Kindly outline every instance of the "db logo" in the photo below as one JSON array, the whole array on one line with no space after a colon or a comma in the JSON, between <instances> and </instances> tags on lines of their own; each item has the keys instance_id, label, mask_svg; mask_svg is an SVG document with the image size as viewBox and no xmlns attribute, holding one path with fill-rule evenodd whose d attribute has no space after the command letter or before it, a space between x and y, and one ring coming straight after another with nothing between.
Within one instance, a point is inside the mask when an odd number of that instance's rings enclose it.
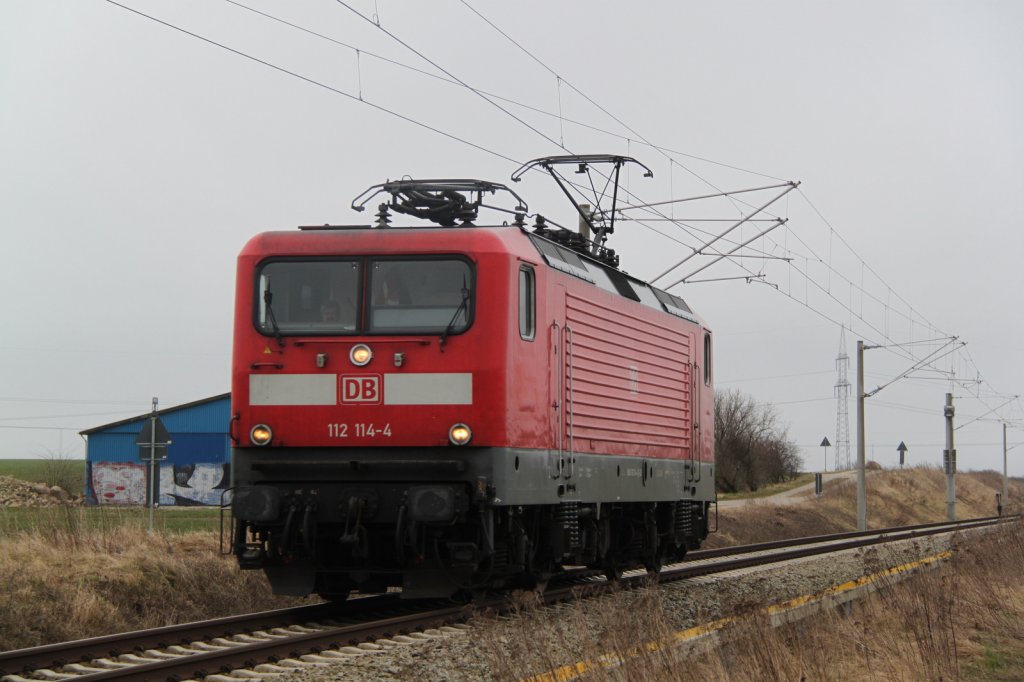
<instances>
[{"instance_id":1,"label":"db logo","mask_svg":"<svg viewBox=\"0 0 1024 682\"><path fill-rule=\"evenodd\" d=\"M358 376L341 376L341 403L358 403L379 404L381 400L380 375L362 375Z\"/></svg>"}]
</instances>

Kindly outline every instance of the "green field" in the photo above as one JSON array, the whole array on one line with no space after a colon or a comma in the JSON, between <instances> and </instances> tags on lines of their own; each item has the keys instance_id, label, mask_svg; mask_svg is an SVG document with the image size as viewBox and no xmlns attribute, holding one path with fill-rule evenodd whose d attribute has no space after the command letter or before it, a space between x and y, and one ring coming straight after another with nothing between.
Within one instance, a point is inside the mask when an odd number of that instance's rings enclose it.
<instances>
[{"instance_id":1,"label":"green field","mask_svg":"<svg viewBox=\"0 0 1024 682\"><path fill-rule=\"evenodd\" d=\"M57 458L25 459L0 459L0 476L6 476L34 483L43 483L49 486L58 486L74 495L82 495L85 478L85 460L80 459Z\"/></svg>"},{"instance_id":2,"label":"green field","mask_svg":"<svg viewBox=\"0 0 1024 682\"><path fill-rule=\"evenodd\" d=\"M126 528L147 529L149 510L141 507L77 507L24 507L18 508L0 507L0 535L27 532L86 534L94 532L103 532ZM154 531L174 534L201 531L218 531L220 522L220 508L200 507L168 507L154 510Z\"/></svg>"},{"instance_id":3,"label":"green field","mask_svg":"<svg viewBox=\"0 0 1024 682\"><path fill-rule=\"evenodd\" d=\"M34 482L42 482L46 469L46 460L0 460L0 476L9 476L13 478L19 478L23 480L30 480ZM85 476L85 460L81 460L82 470L82 475Z\"/></svg>"}]
</instances>

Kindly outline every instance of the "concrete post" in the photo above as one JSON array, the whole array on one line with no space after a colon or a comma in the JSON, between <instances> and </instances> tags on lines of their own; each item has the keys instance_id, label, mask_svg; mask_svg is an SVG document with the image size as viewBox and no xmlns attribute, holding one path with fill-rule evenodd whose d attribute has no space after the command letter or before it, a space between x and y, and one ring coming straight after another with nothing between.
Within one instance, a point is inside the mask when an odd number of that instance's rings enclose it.
<instances>
[{"instance_id":1,"label":"concrete post","mask_svg":"<svg viewBox=\"0 0 1024 682\"><path fill-rule=\"evenodd\" d=\"M955 481L956 461L956 451L954 447L954 434L953 419L955 412L953 404L953 395L947 392L944 410L944 415L946 419L946 448L944 452L944 462L947 481L947 496L946 503L948 521L956 521Z\"/></svg>"},{"instance_id":2,"label":"concrete post","mask_svg":"<svg viewBox=\"0 0 1024 682\"><path fill-rule=\"evenodd\" d=\"M1008 503L1008 479L1007 456L1007 424L1003 421L1003 468L1002 491L1002 496L1003 504Z\"/></svg>"},{"instance_id":3,"label":"concrete post","mask_svg":"<svg viewBox=\"0 0 1024 682\"><path fill-rule=\"evenodd\" d=\"M857 490L857 508L858 530L863 531L867 530L866 507L865 451L865 417L864 412L865 404L864 381L864 344L863 340L858 340L857 345Z\"/></svg>"}]
</instances>

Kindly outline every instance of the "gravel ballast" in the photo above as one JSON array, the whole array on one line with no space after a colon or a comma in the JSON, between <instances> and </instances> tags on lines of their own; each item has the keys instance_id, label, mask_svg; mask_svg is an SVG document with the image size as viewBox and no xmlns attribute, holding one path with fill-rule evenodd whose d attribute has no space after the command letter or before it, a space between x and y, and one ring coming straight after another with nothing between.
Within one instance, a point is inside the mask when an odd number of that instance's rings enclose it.
<instances>
[{"instance_id":1,"label":"gravel ballast","mask_svg":"<svg viewBox=\"0 0 1024 682\"><path fill-rule=\"evenodd\" d=\"M397 645L383 641L379 650L342 660L327 667L311 668L288 677L303 682L354 682L358 680L459 680L502 679L542 673L560 665L571 665L593 651L602 633L613 627L630 628L646 613L660 611L660 620L667 628L660 637L732 615L749 612L805 595L813 595L868 574L939 553L949 548L949 538L936 537L905 541L881 548L850 550L834 555L793 560L767 568L744 569L722 574L668 583L643 589L535 610L526 609L512 616L496 619L481 615L473 619L462 633L448 632L412 643Z\"/></svg>"}]
</instances>

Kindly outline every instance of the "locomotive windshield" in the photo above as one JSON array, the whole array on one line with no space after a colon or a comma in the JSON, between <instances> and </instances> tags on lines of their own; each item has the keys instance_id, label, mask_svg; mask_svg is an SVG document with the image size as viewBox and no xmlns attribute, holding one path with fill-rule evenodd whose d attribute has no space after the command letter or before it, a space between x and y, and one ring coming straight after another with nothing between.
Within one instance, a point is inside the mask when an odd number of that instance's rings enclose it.
<instances>
[{"instance_id":1,"label":"locomotive windshield","mask_svg":"<svg viewBox=\"0 0 1024 682\"><path fill-rule=\"evenodd\" d=\"M471 274L469 264L461 260L388 260L370 261L369 286L372 296L369 307L369 321L367 331L376 333L437 332L459 333L469 326Z\"/></svg>"},{"instance_id":2,"label":"locomotive windshield","mask_svg":"<svg viewBox=\"0 0 1024 682\"><path fill-rule=\"evenodd\" d=\"M456 258L383 259L360 259L275 261L266 264L260 269L257 283L256 326L265 335L334 335L432 333L457 334L467 329L471 320L473 272L468 261Z\"/></svg>"},{"instance_id":3,"label":"locomotive windshield","mask_svg":"<svg viewBox=\"0 0 1024 682\"><path fill-rule=\"evenodd\" d=\"M360 263L354 259L333 261L286 261L269 263L261 269L258 286L258 329L267 334L343 334L356 332L360 297Z\"/></svg>"}]
</instances>

